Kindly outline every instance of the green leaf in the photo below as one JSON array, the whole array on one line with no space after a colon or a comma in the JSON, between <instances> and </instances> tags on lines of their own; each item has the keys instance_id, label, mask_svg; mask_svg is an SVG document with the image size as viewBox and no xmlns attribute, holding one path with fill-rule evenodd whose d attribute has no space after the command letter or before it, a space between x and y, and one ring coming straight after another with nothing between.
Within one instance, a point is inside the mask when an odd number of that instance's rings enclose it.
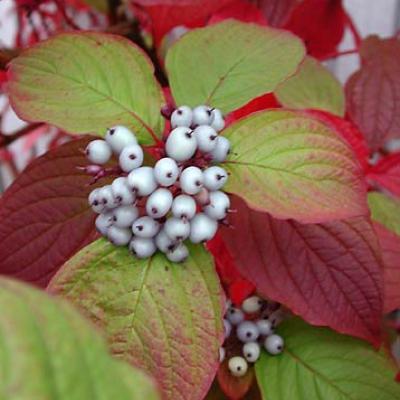
<instances>
[{"instance_id":1,"label":"green leaf","mask_svg":"<svg viewBox=\"0 0 400 400\"><path fill-rule=\"evenodd\" d=\"M232 151L224 167L231 173L225 190L238 194L253 208L268 212L278 218L291 218L308 223L318 223L368 214L365 186L361 169L350 148L334 131L316 119L298 112L281 110L270 110L255 114L232 125L223 132L231 142Z\"/></svg>"},{"instance_id":2,"label":"green leaf","mask_svg":"<svg viewBox=\"0 0 400 400\"><path fill-rule=\"evenodd\" d=\"M400 201L396 199L382 193L374 192L370 192L368 195L368 202L371 212L373 220L378 222L385 226L386 228L400 236Z\"/></svg>"},{"instance_id":3,"label":"green leaf","mask_svg":"<svg viewBox=\"0 0 400 400\"><path fill-rule=\"evenodd\" d=\"M340 116L344 116L345 110L345 100L344 91L341 85L331 72L315 59L311 57L306 57L300 66L296 74L279 85L276 90L275 94L282 105L289 108L298 109L318 109L330 112Z\"/></svg>"},{"instance_id":4,"label":"green leaf","mask_svg":"<svg viewBox=\"0 0 400 400\"><path fill-rule=\"evenodd\" d=\"M12 60L10 67L9 93L12 104L18 115L24 120L47 122L72 133L93 133L104 135L107 127L119 124L132 128L138 135L142 143L147 144L152 142L152 134L161 134L164 124L160 109L164 101L161 90L153 75L154 69L149 60L140 49L127 39L115 35L96 33L63 33L26 50L18 57Z\"/></svg>"},{"instance_id":5,"label":"green leaf","mask_svg":"<svg viewBox=\"0 0 400 400\"><path fill-rule=\"evenodd\" d=\"M263 352L262 356L255 366L257 378L264 400L395 400L400 398L400 386L395 380L396 368L384 354L375 350L366 343L348 336L340 335L326 328L318 328L308 325L297 319L287 320L277 331L285 338L285 350L280 356L271 356Z\"/></svg>"},{"instance_id":6,"label":"green leaf","mask_svg":"<svg viewBox=\"0 0 400 400\"><path fill-rule=\"evenodd\" d=\"M112 359L103 340L90 324L81 317L71 306L60 300L51 299L44 293L16 281L0 278L0 398L24 400L43 399L74 400L92 399L101 400L117 399L126 400L158 399L154 385L144 374L122 362ZM145 393L149 397L142 397Z\"/></svg>"},{"instance_id":7,"label":"green leaf","mask_svg":"<svg viewBox=\"0 0 400 400\"><path fill-rule=\"evenodd\" d=\"M247 24L231 20L203 28L193 30L185 35L173 45L167 54L166 63L171 89L177 105L185 104L192 106L204 104L219 108L226 113L238 108L259 95L273 91L278 84L295 72L298 65L302 60L305 54L305 49L301 41L289 32L260 26L253 24Z\"/></svg>"},{"instance_id":8,"label":"green leaf","mask_svg":"<svg viewBox=\"0 0 400 400\"><path fill-rule=\"evenodd\" d=\"M156 378L162 390L165 399L202 399L207 392L218 368L218 350L223 338L222 319L222 294L218 277L214 269L212 259L202 246L191 246L189 259L181 264L170 263L162 254L157 254L148 260L138 260L124 248L117 248L103 240L99 240L81 251L63 267L50 284L49 290L53 293L61 294L82 309L86 315L99 325L105 332L113 352L133 365L139 366Z\"/></svg>"}]
</instances>

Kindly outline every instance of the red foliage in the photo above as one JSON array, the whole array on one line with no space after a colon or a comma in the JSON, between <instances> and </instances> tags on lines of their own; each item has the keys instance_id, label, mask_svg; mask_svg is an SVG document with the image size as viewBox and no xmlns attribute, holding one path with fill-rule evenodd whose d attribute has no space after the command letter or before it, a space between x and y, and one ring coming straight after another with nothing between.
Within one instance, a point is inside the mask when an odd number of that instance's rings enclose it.
<instances>
[{"instance_id":1,"label":"red foliage","mask_svg":"<svg viewBox=\"0 0 400 400\"><path fill-rule=\"evenodd\" d=\"M341 0L304 0L291 12L290 17L283 27L291 31L303 39L310 55L319 58L323 58L333 53L343 37L346 23L346 15L343 9Z\"/></svg>"},{"instance_id":2,"label":"red foliage","mask_svg":"<svg viewBox=\"0 0 400 400\"><path fill-rule=\"evenodd\" d=\"M258 292L268 298L284 304L311 324L328 326L340 332L360 337L378 345L381 339L380 326L383 302L383 283L379 245L373 229L369 221L362 217L321 224L310 224L306 225L290 220L277 220L265 213L252 210L238 197L232 195L232 207L238 211L229 218L234 229L222 228L221 233L226 246L232 255L240 272L255 285Z\"/></svg>"},{"instance_id":3,"label":"red foliage","mask_svg":"<svg viewBox=\"0 0 400 400\"><path fill-rule=\"evenodd\" d=\"M280 27L286 24L292 12L295 8L302 0L256 0L255 2L260 9L263 13L270 26L276 27Z\"/></svg>"}]
</instances>

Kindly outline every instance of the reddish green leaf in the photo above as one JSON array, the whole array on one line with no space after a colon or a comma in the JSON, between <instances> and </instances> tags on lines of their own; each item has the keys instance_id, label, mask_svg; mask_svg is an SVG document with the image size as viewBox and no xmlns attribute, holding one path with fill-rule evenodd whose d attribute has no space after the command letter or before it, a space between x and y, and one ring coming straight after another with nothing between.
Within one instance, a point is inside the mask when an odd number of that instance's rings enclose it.
<instances>
[{"instance_id":1,"label":"reddish green leaf","mask_svg":"<svg viewBox=\"0 0 400 400\"><path fill-rule=\"evenodd\" d=\"M233 225L233 229L222 228L223 238L239 269L245 277L254 283L261 294L283 304L312 324L328 326L337 331L367 339L375 344L379 343L383 297L381 261L378 242L370 222L365 218L357 218L320 224L304 225L291 220L285 221L275 219L266 213L257 212L248 208L242 200L235 196L232 200L232 206L237 212L231 215L229 222Z\"/></svg>"},{"instance_id":2,"label":"reddish green leaf","mask_svg":"<svg viewBox=\"0 0 400 400\"><path fill-rule=\"evenodd\" d=\"M295 72L297 67L304 57L304 48L300 40L293 35L285 31L231 20L203 28L194 30L186 34L171 47L167 54L166 63L172 93L177 104L187 104L191 106L206 104L219 108L225 113L235 110L256 97L274 90L278 84Z\"/></svg>"},{"instance_id":3,"label":"reddish green leaf","mask_svg":"<svg viewBox=\"0 0 400 400\"><path fill-rule=\"evenodd\" d=\"M239 195L253 208L268 212L278 218L293 218L303 222L315 223L367 214L365 183L362 171L351 149L330 126L319 121L315 118L300 112L281 110L269 110L252 115L233 124L224 131L224 135L231 141L232 152L224 166L231 174L225 189Z\"/></svg>"},{"instance_id":4,"label":"reddish green leaf","mask_svg":"<svg viewBox=\"0 0 400 400\"><path fill-rule=\"evenodd\" d=\"M95 238L94 222L95 215L89 207L87 201L88 193L94 188L87 186L90 180L89 176L75 167L88 164L82 151L90 139L85 139L75 140L47 153L31 163L6 192L0 202L0 274L11 276L45 287L49 280L63 263L77 251Z\"/></svg>"},{"instance_id":5,"label":"reddish green leaf","mask_svg":"<svg viewBox=\"0 0 400 400\"><path fill-rule=\"evenodd\" d=\"M400 236L400 200L391 197L382 193L374 192L370 192L368 195L368 202L372 215L372 219L382 224L391 231Z\"/></svg>"},{"instance_id":6,"label":"reddish green leaf","mask_svg":"<svg viewBox=\"0 0 400 400\"><path fill-rule=\"evenodd\" d=\"M84 249L68 262L64 266L49 285L49 291L62 295L75 304L105 332L113 353L154 376L162 390L164 399L178 400L182 399L201 400L208 391L219 365L218 349L223 339L222 318L222 293L217 275L211 258L202 246L190 246L190 257L182 264L171 263L160 253L147 260L138 260L125 248L118 248L103 240L99 240Z\"/></svg>"},{"instance_id":7,"label":"reddish green leaf","mask_svg":"<svg viewBox=\"0 0 400 400\"><path fill-rule=\"evenodd\" d=\"M306 57L300 65L297 73L280 84L274 92L279 102L285 107L296 109L317 109L327 111L339 116L343 116L345 109L345 99L344 92L341 85L331 72L327 69L315 59L311 57Z\"/></svg>"},{"instance_id":8,"label":"reddish green leaf","mask_svg":"<svg viewBox=\"0 0 400 400\"><path fill-rule=\"evenodd\" d=\"M400 137L400 65L398 61L400 57L400 40L394 38L388 39L381 39L376 36L371 36L363 41L360 51L362 62L361 68L351 76L346 85L347 109L349 115L362 131L373 151L379 149L387 139Z\"/></svg>"},{"instance_id":9,"label":"reddish green leaf","mask_svg":"<svg viewBox=\"0 0 400 400\"><path fill-rule=\"evenodd\" d=\"M161 135L165 121L160 113L164 100L161 90L153 75L154 67L142 51L130 41L120 36L93 32L91 33L63 33L23 51L20 56L12 60L9 70L10 79L8 86L12 105L19 116L24 120L47 122L72 133L93 133L104 135L108 127L119 124L128 126L136 132L142 143L151 143L155 134Z\"/></svg>"}]
</instances>

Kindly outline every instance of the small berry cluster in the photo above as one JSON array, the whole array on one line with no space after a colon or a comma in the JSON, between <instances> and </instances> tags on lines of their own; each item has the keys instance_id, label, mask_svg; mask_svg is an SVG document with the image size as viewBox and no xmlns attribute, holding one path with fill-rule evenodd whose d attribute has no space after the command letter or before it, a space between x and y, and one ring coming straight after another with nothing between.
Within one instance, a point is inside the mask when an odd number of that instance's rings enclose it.
<instances>
[{"instance_id":1,"label":"small berry cluster","mask_svg":"<svg viewBox=\"0 0 400 400\"><path fill-rule=\"evenodd\" d=\"M93 190L90 194L88 200L94 212L99 213L95 223L98 231L116 246L128 245L133 254L140 258L150 257L158 250L164 253L170 261L177 262L185 261L189 251L183 242L188 239L191 243L201 243L212 239L217 231L219 222L225 220L230 206L230 198L221 190L228 179L228 173L222 168L213 164L225 161L230 149L229 140L217 134L225 125L221 112L203 105L192 109L187 106L180 106L171 115L172 130L165 141L165 157L158 160L153 167L143 165L144 153L134 134L126 127L118 126L108 129L104 140L95 140L89 143L85 151L88 159L97 166L107 163L113 154L118 157L121 175L110 184Z\"/></svg>"},{"instance_id":2,"label":"small berry cluster","mask_svg":"<svg viewBox=\"0 0 400 400\"><path fill-rule=\"evenodd\" d=\"M248 363L254 363L259 359L262 347L271 355L276 355L282 352L284 347L284 341L282 337L274 333L274 329L284 319L284 313L278 303L271 302L264 300L257 296L251 296L244 300L240 308L235 308L229 302L224 320L225 341L224 346L220 348L220 362L223 362L228 352L232 355L229 359L228 363L228 367L232 375L238 377L244 376L248 370ZM234 355L235 351L237 355L238 345L241 350L241 356Z\"/></svg>"}]
</instances>

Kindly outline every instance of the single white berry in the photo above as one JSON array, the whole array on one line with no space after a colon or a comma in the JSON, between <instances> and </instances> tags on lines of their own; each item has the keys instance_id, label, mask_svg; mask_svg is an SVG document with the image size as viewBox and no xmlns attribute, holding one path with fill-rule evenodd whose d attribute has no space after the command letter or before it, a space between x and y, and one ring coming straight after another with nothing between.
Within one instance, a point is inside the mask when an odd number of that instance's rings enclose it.
<instances>
[{"instance_id":1,"label":"single white berry","mask_svg":"<svg viewBox=\"0 0 400 400\"><path fill-rule=\"evenodd\" d=\"M227 181L228 177L228 173L222 168L218 166L213 166L204 170L203 173L204 187L211 191L215 191L220 190L224 186Z\"/></svg>"},{"instance_id":2,"label":"single white berry","mask_svg":"<svg viewBox=\"0 0 400 400\"><path fill-rule=\"evenodd\" d=\"M106 185L99 189L98 196L99 194L99 200L104 206L105 207L109 209L114 208L117 206L115 199L113 194L111 185Z\"/></svg>"},{"instance_id":3,"label":"single white berry","mask_svg":"<svg viewBox=\"0 0 400 400\"><path fill-rule=\"evenodd\" d=\"M226 217L229 210L230 204L230 200L228 196L224 192L220 191L216 191L214 192L210 192L210 203L203 208L205 214L211 218L215 220L220 220Z\"/></svg>"},{"instance_id":4,"label":"single white berry","mask_svg":"<svg viewBox=\"0 0 400 400\"><path fill-rule=\"evenodd\" d=\"M98 215L95 221L95 225L97 230L104 236L106 236L109 228L112 224L112 212L108 212L103 214Z\"/></svg>"},{"instance_id":5,"label":"single white berry","mask_svg":"<svg viewBox=\"0 0 400 400\"><path fill-rule=\"evenodd\" d=\"M160 226L159 222L148 216L144 216L139 218L132 224L132 231L135 236L146 238L151 238L155 236L159 231L160 230Z\"/></svg>"},{"instance_id":6,"label":"single white berry","mask_svg":"<svg viewBox=\"0 0 400 400\"><path fill-rule=\"evenodd\" d=\"M176 245L176 241L172 240L165 232L163 228L156 236L155 239L155 243L157 247L161 252L166 253L173 250Z\"/></svg>"},{"instance_id":7,"label":"single white berry","mask_svg":"<svg viewBox=\"0 0 400 400\"><path fill-rule=\"evenodd\" d=\"M226 317L231 324L233 325L237 325L241 323L244 319L244 313L239 309L234 307L230 307L227 312Z\"/></svg>"},{"instance_id":8,"label":"single white berry","mask_svg":"<svg viewBox=\"0 0 400 400\"><path fill-rule=\"evenodd\" d=\"M219 350L219 361L221 364L224 360L226 355L226 351L224 347L220 347Z\"/></svg>"},{"instance_id":9,"label":"single white berry","mask_svg":"<svg viewBox=\"0 0 400 400\"><path fill-rule=\"evenodd\" d=\"M248 342L243 345L242 352L247 361L251 363L254 363L259 359L261 350L260 345L256 342Z\"/></svg>"},{"instance_id":10,"label":"single white berry","mask_svg":"<svg viewBox=\"0 0 400 400\"><path fill-rule=\"evenodd\" d=\"M184 169L182 172L179 180L181 189L187 194L192 195L199 193L203 185L203 174L200 168L192 166Z\"/></svg>"},{"instance_id":11,"label":"single white berry","mask_svg":"<svg viewBox=\"0 0 400 400\"><path fill-rule=\"evenodd\" d=\"M226 340L230 335L232 330L232 324L227 319L223 319L224 331L224 336Z\"/></svg>"},{"instance_id":12,"label":"single white berry","mask_svg":"<svg viewBox=\"0 0 400 400\"><path fill-rule=\"evenodd\" d=\"M180 218L189 219L193 218L196 213L196 202L191 196L187 195L179 195L174 198L171 209L172 213L176 218Z\"/></svg>"},{"instance_id":13,"label":"single white berry","mask_svg":"<svg viewBox=\"0 0 400 400\"><path fill-rule=\"evenodd\" d=\"M203 213L197 213L194 217L190 222L191 230L189 238L192 243L199 243L207 241L212 239L215 235L217 231L218 227L218 223Z\"/></svg>"},{"instance_id":14,"label":"single white berry","mask_svg":"<svg viewBox=\"0 0 400 400\"><path fill-rule=\"evenodd\" d=\"M127 179L128 185L131 189L131 190L135 191L136 195L141 197L145 196L149 196L157 187L157 183L155 179L152 167L145 166L136 169L129 173Z\"/></svg>"},{"instance_id":15,"label":"single white berry","mask_svg":"<svg viewBox=\"0 0 400 400\"><path fill-rule=\"evenodd\" d=\"M254 322L250 321L243 321L238 325L237 330L237 336L240 341L245 342L249 342L257 340L257 339L259 335L259 331L257 326Z\"/></svg>"},{"instance_id":16,"label":"single white berry","mask_svg":"<svg viewBox=\"0 0 400 400\"><path fill-rule=\"evenodd\" d=\"M128 244L131 239L132 235L132 234L130 230L131 229L119 228L115 226L110 226L107 232L107 236L110 242L116 246L124 246Z\"/></svg>"},{"instance_id":17,"label":"single white berry","mask_svg":"<svg viewBox=\"0 0 400 400\"><path fill-rule=\"evenodd\" d=\"M172 130L167 139L165 146L165 150L167 155L171 158L178 162L189 160L195 153L197 148L197 142L194 135L193 131L189 128L185 127L178 127Z\"/></svg>"},{"instance_id":18,"label":"single white berry","mask_svg":"<svg viewBox=\"0 0 400 400\"><path fill-rule=\"evenodd\" d=\"M137 220L139 216L139 212L137 207L130 205L121 206L116 208L112 211L112 221L114 225L120 228L130 228L135 220Z\"/></svg>"},{"instance_id":19,"label":"single white berry","mask_svg":"<svg viewBox=\"0 0 400 400\"><path fill-rule=\"evenodd\" d=\"M154 174L155 178L159 185L167 187L173 185L176 181L180 173L179 168L175 160L171 158L167 157L161 159L155 164L154 169Z\"/></svg>"},{"instance_id":20,"label":"single white berry","mask_svg":"<svg viewBox=\"0 0 400 400\"><path fill-rule=\"evenodd\" d=\"M282 337L276 334L272 334L274 335L267 336L267 337L264 342L264 346L268 353L272 355L276 355L282 352L284 347L284 341Z\"/></svg>"},{"instance_id":21,"label":"single white berry","mask_svg":"<svg viewBox=\"0 0 400 400\"><path fill-rule=\"evenodd\" d=\"M106 141L110 146L114 153L119 155L126 146L133 144L137 144L137 140L133 132L124 126L119 125L108 129L105 138Z\"/></svg>"},{"instance_id":22,"label":"single white berry","mask_svg":"<svg viewBox=\"0 0 400 400\"><path fill-rule=\"evenodd\" d=\"M111 187L112 193L114 198L114 202L117 206L126 205L131 205L135 202L136 198L135 192L134 192L129 188L127 178L125 177L118 177L112 182Z\"/></svg>"},{"instance_id":23,"label":"single white berry","mask_svg":"<svg viewBox=\"0 0 400 400\"><path fill-rule=\"evenodd\" d=\"M211 126L205 125L201 125L194 129L194 133L197 143L198 149L203 152L208 153L212 151L216 147L218 135L216 131Z\"/></svg>"},{"instance_id":24,"label":"single white berry","mask_svg":"<svg viewBox=\"0 0 400 400\"><path fill-rule=\"evenodd\" d=\"M219 163L225 161L230 151L230 144L229 140L222 136L218 136L216 145L214 149L210 152L210 156L211 156L213 162Z\"/></svg>"},{"instance_id":25,"label":"single white berry","mask_svg":"<svg viewBox=\"0 0 400 400\"><path fill-rule=\"evenodd\" d=\"M195 125L210 125L212 122L212 109L209 107L205 105L201 105L196 107L193 109L193 116L192 123Z\"/></svg>"},{"instance_id":26,"label":"single white berry","mask_svg":"<svg viewBox=\"0 0 400 400\"><path fill-rule=\"evenodd\" d=\"M152 238L148 238L138 237L134 236L136 237L133 237L129 244L129 248L132 253L138 258L141 259L150 257L155 253L157 249L153 239Z\"/></svg>"},{"instance_id":27,"label":"single white berry","mask_svg":"<svg viewBox=\"0 0 400 400\"><path fill-rule=\"evenodd\" d=\"M192 109L189 107L184 105L179 107L172 113L171 118L171 124L172 128L175 128L181 126L186 127L190 127L192 123L192 115L193 117Z\"/></svg>"},{"instance_id":28,"label":"single white berry","mask_svg":"<svg viewBox=\"0 0 400 400\"><path fill-rule=\"evenodd\" d=\"M186 246L182 243L178 244L180 245L175 246L173 250L167 252L166 255L168 259L172 262L176 262L177 263L182 262L189 256L189 252Z\"/></svg>"},{"instance_id":29,"label":"single white berry","mask_svg":"<svg viewBox=\"0 0 400 400\"><path fill-rule=\"evenodd\" d=\"M105 207L100 198L100 190L101 189L97 188L92 191L91 192L88 197L88 202L94 212L99 214L100 213L104 211Z\"/></svg>"},{"instance_id":30,"label":"single white berry","mask_svg":"<svg viewBox=\"0 0 400 400\"><path fill-rule=\"evenodd\" d=\"M250 314L255 313L260 311L263 303L261 298L257 296L251 296L244 300L241 307L244 312Z\"/></svg>"},{"instance_id":31,"label":"single white berry","mask_svg":"<svg viewBox=\"0 0 400 400\"><path fill-rule=\"evenodd\" d=\"M169 211L172 205L173 199L172 193L167 189L163 188L159 188L152 193L148 198L146 204L146 211L149 216L157 219L162 217L166 215Z\"/></svg>"},{"instance_id":32,"label":"single white berry","mask_svg":"<svg viewBox=\"0 0 400 400\"><path fill-rule=\"evenodd\" d=\"M220 110L218 109L213 109L212 112L212 121L211 126L218 132L222 130L225 126L225 122L222 114Z\"/></svg>"},{"instance_id":33,"label":"single white berry","mask_svg":"<svg viewBox=\"0 0 400 400\"><path fill-rule=\"evenodd\" d=\"M125 147L121 152L119 156L119 164L121 169L125 172L130 172L140 167L143 163L144 155L142 148L137 144L132 144Z\"/></svg>"},{"instance_id":34,"label":"single white berry","mask_svg":"<svg viewBox=\"0 0 400 400\"><path fill-rule=\"evenodd\" d=\"M98 139L100 140L94 140L90 142L87 146L85 150L86 156L91 163L98 164L103 164L107 163L110 159L112 155L112 149L106 141Z\"/></svg>"},{"instance_id":35,"label":"single white berry","mask_svg":"<svg viewBox=\"0 0 400 400\"><path fill-rule=\"evenodd\" d=\"M165 232L172 240L177 241L183 241L189 236L190 232L190 224L188 220L174 217L168 218L164 225Z\"/></svg>"},{"instance_id":36,"label":"single white berry","mask_svg":"<svg viewBox=\"0 0 400 400\"><path fill-rule=\"evenodd\" d=\"M256 320L256 324L260 333L260 335L264 336L268 336L271 335L274 331L273 332L273 327L271 323L268 319L261 319L257 321Z\"/></svg>"},{"instance_id":37,"label":"single white berry","mask_svg":"<svg viewBox=\"0 0 400 400\"><path fill-rule=\"evenodd\" d=\"M243 357L237 356L230 358L228 363L228 367L232 375L236 377L241 377L245 375L248 369L248 365L246 360Z\"/></svg>"}]
</instances>

